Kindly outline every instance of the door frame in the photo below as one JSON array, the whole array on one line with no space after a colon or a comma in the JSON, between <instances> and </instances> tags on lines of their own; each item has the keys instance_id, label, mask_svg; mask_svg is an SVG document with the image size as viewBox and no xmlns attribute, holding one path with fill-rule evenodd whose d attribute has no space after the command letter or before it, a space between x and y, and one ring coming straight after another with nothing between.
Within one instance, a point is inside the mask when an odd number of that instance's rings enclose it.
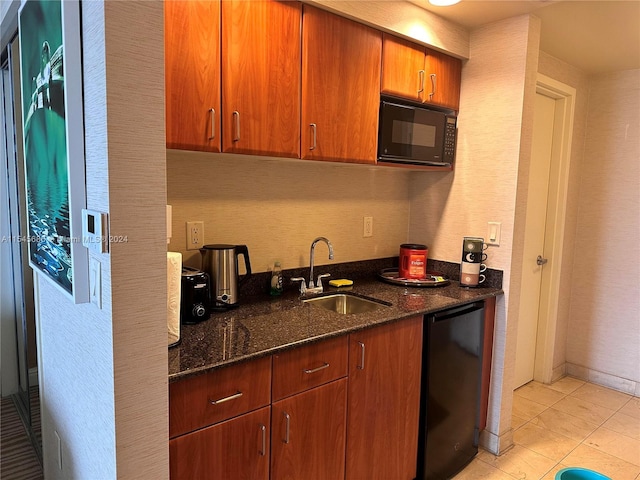
<instances>
[{"instance_id":1,"label":"door frame","mask_svg":"<svg viewBox=\"0 0 640 480\"><path fill-rule=\"evenodd\" d=\"M537 73L536 93L547 96L555 100L555 115L547 208L546 227L543 257L552 259L543 269L542 274L534 370L534 380L547 384L553 382L553 367L560 298L559 288L561 279L567 209L567 202L575 106L576 89L544 75Z\"/></svg>"}]
</instances>

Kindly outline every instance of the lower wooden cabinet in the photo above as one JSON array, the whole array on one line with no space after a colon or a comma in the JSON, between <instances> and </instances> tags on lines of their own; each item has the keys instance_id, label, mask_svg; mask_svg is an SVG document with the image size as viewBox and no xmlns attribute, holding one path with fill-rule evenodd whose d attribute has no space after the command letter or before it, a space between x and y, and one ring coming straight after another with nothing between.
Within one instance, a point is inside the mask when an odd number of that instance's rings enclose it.
<instances>
[{"instance_id":1,"label":"lower wooden cabinet","mask_svg":"<svg viewBox=\"0 0 640 480\"><path fill-rule=\"evenodd\" d=\"M350 334L349 346L349 373L346 472L347 480L377 479L412 480L416 476L420 399L423 315Z\"/></svg>"},{"instance_id":2,"label":"lower wooden cabinet","mask_svg":"<svg viewBox=\"0 0 640 480\"><path fill-rule=\"evenodd\" d=\"M344 478L345 464L347 379L344 378L287 398L272 404L271 480L340 480Z\"/></svg>"},{"instance_id":3,"label":"lower wooden cabinet","mask_svg":"<svg viewBox=\"0 0 640 480\"><path fill-rule=\"evenodd\" d=\"M174 480L178 479L207 480L269 480L270 407L265 407L260 409L223 422L170 440L170 478Z\"/></svg>"},{"instance_id":4,"label":"lower wooden cabinet","mask_svg":"<svg viewBox=\"0 0 640 480\"><path fill-rule=\"evenodd\" d=\"M171 480L269 480L389 480L412 480L416 476L421 387L423 316L419 315L283 352L279 354L216 370L205 375L184 380L170 385L170 466ZM482 429L486 418L495 298L486 300L485 359L480 417Z\"/></svg>"}]
</instances>

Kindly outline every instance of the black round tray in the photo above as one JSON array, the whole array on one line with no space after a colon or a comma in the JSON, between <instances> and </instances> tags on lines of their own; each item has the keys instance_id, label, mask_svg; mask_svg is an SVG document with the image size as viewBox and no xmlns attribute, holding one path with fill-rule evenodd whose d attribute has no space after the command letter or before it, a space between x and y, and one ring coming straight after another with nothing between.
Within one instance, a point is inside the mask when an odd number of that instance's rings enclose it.
<instances>
[{"instance_id":1,"label":"black round tray","mask_svg":"<svg viewBox=\"0 0 640 480\"><path fill-rule=\"evenodd\" d=\"M414 287L438 287L447 285L451 282L445 275L439 272L429 271L426 272L427 275L425 279L411 279L398 276L398 269L392 268L388 269L383 269L378 275L379 279L388 283L405 286Z\"/></svg>"}]
</instances>

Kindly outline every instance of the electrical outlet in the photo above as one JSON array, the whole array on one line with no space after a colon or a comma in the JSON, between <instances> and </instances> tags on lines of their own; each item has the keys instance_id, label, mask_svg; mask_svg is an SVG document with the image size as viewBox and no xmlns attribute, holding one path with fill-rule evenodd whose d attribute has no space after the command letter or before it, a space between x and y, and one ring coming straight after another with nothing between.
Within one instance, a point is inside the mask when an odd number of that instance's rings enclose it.
<instances>
[{"instance_id":1,"label":"electrical outlet","mask_svg":"<svg viewBox=\"0 0 640 480\"><path fill-rule=\"evenodd\" d=\"M202 248L204 244L204 222L199 221L186 222L187 228L187 250L194 250Z\"/></svg>"},{"instance_id":2,"label":"electrical outlet","mask_svg":"<svg viewBox=\"0 0 640 480\"><path fill-rule=\"evenodd\" d=\"M373 217L369 216L365 216L363 220L363 237L372 237L373 233Z\"/></svg>"}]
</instances>

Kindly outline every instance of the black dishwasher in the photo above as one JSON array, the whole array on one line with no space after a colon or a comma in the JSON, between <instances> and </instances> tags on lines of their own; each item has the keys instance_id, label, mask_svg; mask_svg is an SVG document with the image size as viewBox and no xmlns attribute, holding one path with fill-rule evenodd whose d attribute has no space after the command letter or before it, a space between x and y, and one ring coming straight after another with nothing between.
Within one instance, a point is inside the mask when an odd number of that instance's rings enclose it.
<instances>
[{"instance_id":1,"label":"black dishwasher","mask_svg":"<svg viewBox=\"0 0 640 480\"><path fill-rule=\"evenodd\" d=\"M451 478L468 464L477 453L478 439L479 408L484 320L484 302L480 301L427 315L425 317L420 423L417 478L425 480L445 480Z\"/></svg>"}]
</instances>

